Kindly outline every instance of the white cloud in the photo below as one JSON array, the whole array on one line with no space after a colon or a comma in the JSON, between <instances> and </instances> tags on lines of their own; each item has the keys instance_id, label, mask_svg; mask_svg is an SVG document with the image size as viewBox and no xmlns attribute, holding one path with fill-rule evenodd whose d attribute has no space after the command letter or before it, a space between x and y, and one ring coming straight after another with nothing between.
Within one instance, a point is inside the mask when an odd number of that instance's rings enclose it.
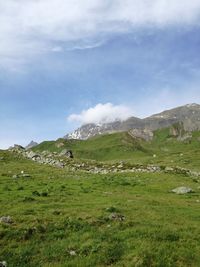
<instances>
[{"instance_id":1,"label":"white cloud","mask_svg":"<svg viewBox=\"0 0 200 267\"><path fill-rule=\"evenodd\" d=\"M0 47L0 62L7 61L13 58L18 59L25 58L43 53L55 51L55 47L60 47L59 50L62 50L61 46L65 46L73 48L80 47L77 42L81 41L81 48L84 48L83 44L86 39L86 48L93 47L92 40L96 44L100 43L111 34L121 32L127 32L139 27L147 27L151 26L162 27L170 25L199 25L200 5L200 0L127 0L53 0L0 0L0 34L1 38Z\"/></svg>"},{"instance_id":2,"label":"white cloud","mask_svg":"<svg viewBox=\"0 0 200 267\"><path fill-rule=\"evenodd\" d=\"M102 104L100 103L93 107L86 110L84 110L79 114L72 114L68 117L68 121L73 122L77 122L81 124L93 123L97 124L106 123L112 122L118 120L124 120L133 115L133 110L130 108L123 105L114 105L110 103Z\"/></svg>"}]
</instances>

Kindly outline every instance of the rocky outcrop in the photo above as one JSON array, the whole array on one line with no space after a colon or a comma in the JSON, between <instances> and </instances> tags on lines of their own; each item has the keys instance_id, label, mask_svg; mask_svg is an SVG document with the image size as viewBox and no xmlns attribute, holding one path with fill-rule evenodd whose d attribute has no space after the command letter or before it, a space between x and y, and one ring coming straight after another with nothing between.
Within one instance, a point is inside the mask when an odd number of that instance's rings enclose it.
<instances>
[{"instance_id":1,"label":"rocky outcrop","mask_svg":"<svg viewBox=\"0 0 200 267\"><path fill-rule=\"evenodd\" d=\"M150 141L152 140L154 135L153 131L152 131L148 129L133 129L129 131L129 134L133 137L142 139L146 141Z\"/></svg>"},{"instance_id":2,"label":"rocky outcrop","mask_svg":"<svg viewBox=\"0 0 200 267\"><path fill-rule=\"evenodd\" d=\"M29 149L30 149L38 145L38 143L33 141L32 141L24 148Z\"/></svg>"}]
</instances>

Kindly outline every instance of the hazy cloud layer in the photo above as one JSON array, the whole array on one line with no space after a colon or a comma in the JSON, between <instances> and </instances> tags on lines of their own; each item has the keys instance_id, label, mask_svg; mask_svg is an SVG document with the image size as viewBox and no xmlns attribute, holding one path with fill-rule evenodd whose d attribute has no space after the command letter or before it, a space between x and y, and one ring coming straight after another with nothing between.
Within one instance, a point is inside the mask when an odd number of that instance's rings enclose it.
<instances>
[{"instance_id":1,"label":"hazy cloud layer","mask_svg":"<svg viewBox=\"0 0 200 267\"><path fill-rule=\"evenodd\" d=\"M0 47L0 60L9 64L11 59L21 59L43 53L52 52L59 52L63 51L63 46L65 49L88 48L102 44L102 40L109 38L110 34L117 33L121 33L144 27L154 26L161 27L176 25L199 25L200 5L200 0L191 0L189 1L183 0L107 0L33 0L8 0L4 1L0 1L0 34L1 38Z\"/></svg>"},{"instance_id":2,"label":"hazy cloud layer","mask_svg":"<svg viewBox=\"0 0 200 267\"><path fill-rule=\"evenodd\" d=\"M77 122L81 124L94 123L99 124L112 122L118 120L124 120L131 116L133 116L133 111L131 108L121 105L114 105L110 103L105 103L107 104L98 104L95 106L86 110L84 110L79 114L72 114L68 117L68 121L73 122Z\"/></svg>"}]
</instances>

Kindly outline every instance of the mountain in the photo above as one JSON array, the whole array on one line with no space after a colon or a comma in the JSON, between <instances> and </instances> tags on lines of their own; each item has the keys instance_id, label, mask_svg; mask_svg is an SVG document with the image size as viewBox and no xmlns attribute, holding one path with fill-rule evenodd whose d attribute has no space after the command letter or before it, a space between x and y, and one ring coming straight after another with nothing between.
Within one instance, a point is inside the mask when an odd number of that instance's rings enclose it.
<instances>
[{"instance_id":1,"label":"mountain","mask_svg":"<svg viewBox=\"0 0 200 267\"><path fill-rule=\"evenodd\" d=\"M141 119L134 117L132 117L127 120L123 121L115 121L111 123L99 124L88 124L84 125L76 130L72 133L65 136L64 138L67 139L79 139L84 140L97 135L101 134L118 132L127 131L133 128L143 128L143 123Z\"/></svg>"},{"instance_id":2,"label":"mountain","mask_svg":"<svg viewBox=\"0 0 200 267\"><path fill-rule=\"evenodd\" d=\"M75 139L84 140L97 135L109 133L128 131L134 135L143 137L148 140L152 137L151 131L168 127L178 122L182 122L185 130L188 131L200 130L200 105L193 103L194 104L189 104L179 107L168 110L162 112L143 119L132 117L124 121L115 121L111 123L101 124L96 124L92 123L90 124L86 124L82 126L73 132L63 137L66 139Z\"/></svg>"},{"instance_id":3,"label":"mountain","mask_svg":"<svg viewBox=\"0 0 200 267\"><path fill-rule=\"evenodd\" d=\"M28 149L32 148L38 145L38 143L36 142L32 141L24 148Z\"/></svg>"}]
</instances>

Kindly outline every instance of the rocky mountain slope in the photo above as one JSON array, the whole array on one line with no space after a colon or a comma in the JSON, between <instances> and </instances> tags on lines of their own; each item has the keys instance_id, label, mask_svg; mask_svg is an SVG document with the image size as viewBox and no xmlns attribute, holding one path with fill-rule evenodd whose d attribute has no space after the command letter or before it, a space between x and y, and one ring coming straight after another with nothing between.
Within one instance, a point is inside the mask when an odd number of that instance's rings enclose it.
<instances>
[{"instance_id":1,"label":"rocky mountain slope","mask_svg":"<svg viewBox=\"0 0 200 267\"><path fill-rule=\"evenodd\" d=\"M38 143L34 141L31 141L26 147L26 149L30 149L38 145Z\"/></svg>"},{"instance_id":2,"label":"rocky mountain slope","mask_svg":"<svg viewBox=\"0 0 200 267\"><path fill-rule=\"evenodd\" d=\"M168 127L178 122L182 122L185 130L188 131L200 130L200 104L188 104L183 106L168 110L162 112L143 119L132 117L124 121L116 121L111 123L101 124L87 124L82 126L76 130L72 133L68 134L63 138L68 139L80 139L84 140L97 135L116 132L129 131L133 133L133 135L137 133L137 137L144 136L148 139L152 138L151 137L151 131L162 128Z\"/></svg>"}]
</instances>

